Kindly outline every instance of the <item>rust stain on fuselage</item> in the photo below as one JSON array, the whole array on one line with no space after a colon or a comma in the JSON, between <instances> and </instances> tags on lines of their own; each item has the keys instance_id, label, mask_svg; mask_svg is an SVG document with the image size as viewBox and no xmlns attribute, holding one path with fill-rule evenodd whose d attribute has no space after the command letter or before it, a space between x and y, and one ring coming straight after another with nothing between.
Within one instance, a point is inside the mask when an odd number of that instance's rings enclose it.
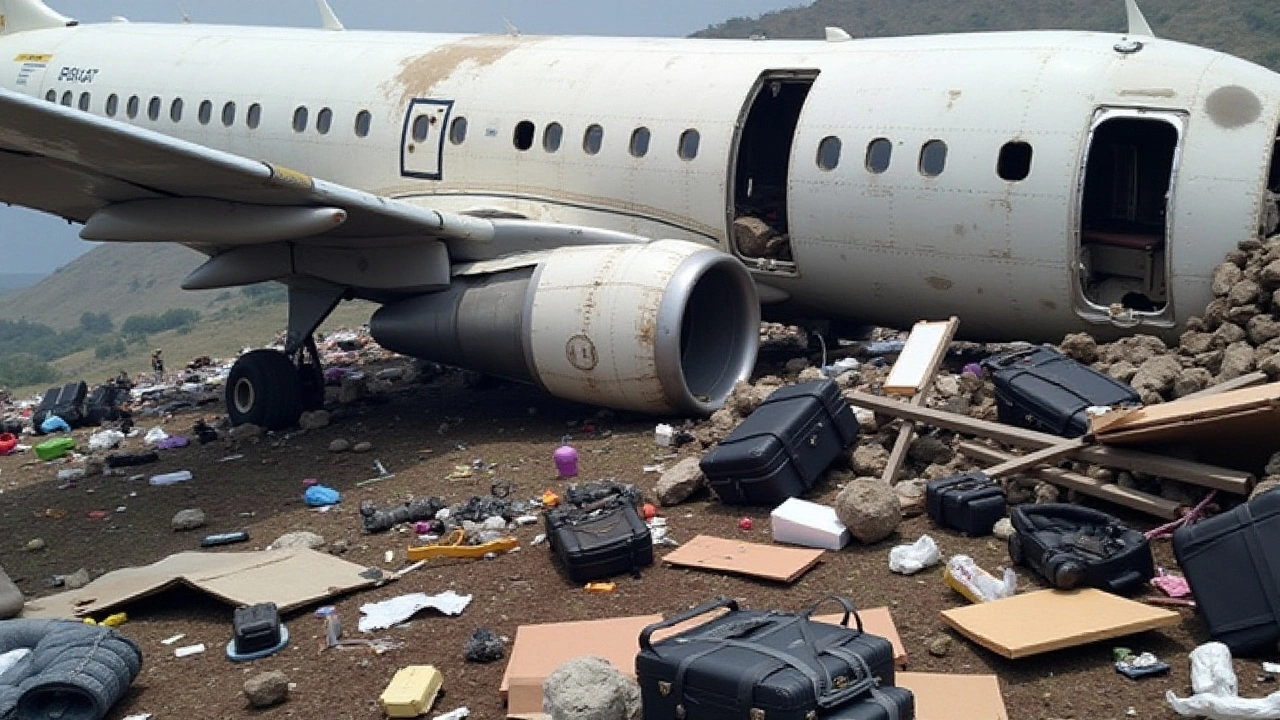
<instances>
[{"instance_id":1,"label":"rust stain on fuselage","mask_svg":"<svg viewBox=\"0 0 1280 720\"><path fill-rule=\"evenodd\" d=\"M942 277L932 276L927 278L926 279L927 283L934 289L942 291L950 290L954 285L954 281Z\"/></svg>"},{"instance_id":2,"label":"rust stain on fuselage","mask_svg":"<svg viewBox=\"0 0 1280 720\"><path fill-rule=\"evenodd\" d=\"M384 84L383 89L388 99L403 104L414 98L431 96L437 85L461 71L475 72L498 62L513 51L537 41L519 37L474 36L437 48L419 55L406 57L401 63L401 69L394 78Z\"/></svg>"}]
</instances>

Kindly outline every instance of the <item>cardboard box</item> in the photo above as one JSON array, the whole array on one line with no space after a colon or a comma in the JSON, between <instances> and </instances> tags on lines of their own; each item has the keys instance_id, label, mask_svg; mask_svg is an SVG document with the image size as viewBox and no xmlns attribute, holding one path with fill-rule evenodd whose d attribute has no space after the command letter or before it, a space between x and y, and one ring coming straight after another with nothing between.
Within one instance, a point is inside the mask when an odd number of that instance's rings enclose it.
<instances>
[{"instance_id":1,"label":"cardboard box","mask_svg":"<svg viewBox=\"0 0 1280 720\"><path fill-rule=\"evenodd\" d=\"M409 666L399 669L390 683L380 696L380 703L387 716L394 718L405 718L416 717L425 713L432 706L443 683L442 674L433 666Z\"/></svg>"},{"instance_id":2,"label":"cardboard box","mask_svg":"<svg viewBox=\"0 0 1280 720\"><path fill-rule=\"evenodd\" d=\"M524 625L517 628L499 690L501 696L511 702L508 693L512 680L516 678L530 679L540 687L542 680L568 659L590 655L602 657L624 674L634 677L636 656L639 651L639 635L646 626L662 621L662 615L655 614L586 621ZM536 706L541 707L540 698Z\"/></svg>"},{"instance_id":3,"label":"cardboard box","mask_svg":"<svg viewBox=\"0 0 1280 720\"><path fill-rule=\"evenodd\" d=\"M895 684L912 691L915 697L915 720L1009 720L1002 696L998 678L993 675L960 675L903 672L896 675Z\"/></svg>"},{"instance_id":4,"label":"cardboard box","mask_svg":"<svg viewBox=\"0 0 1280 720\"><path fill-rule=\"evenodd\" d=\"M789 498L770 513L773 541L829 550L839 550L849 543L850 535L847 529L838 519L834 508L798 498Z\"/></svg>"},{"instance_id":5,"label":"cardboard box","mask_svg":"<svg viewBox=\"0 0 1280 720\"><path fill-rule=\"evenodd\" d=\"M751 576L787 583L793 582L819 562L823 551L798 548L788 548L700 535L663 557L663 561L669 564L706 570L714 570Z\"/></svg>"}]
</instances>

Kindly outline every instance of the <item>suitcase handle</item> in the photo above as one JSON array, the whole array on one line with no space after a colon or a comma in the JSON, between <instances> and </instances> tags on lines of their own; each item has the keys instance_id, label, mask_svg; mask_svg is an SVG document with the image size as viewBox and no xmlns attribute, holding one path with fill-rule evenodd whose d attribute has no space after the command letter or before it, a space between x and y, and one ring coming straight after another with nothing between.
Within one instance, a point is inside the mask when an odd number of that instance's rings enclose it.
<instances>
[{"instance_id":1,"label":"suitcase handle","mask_svg":"<svg viewBox=\"0 0 1280 720\"><path fill-rule=\"evenodd\" d=\"M1008 367L1030 355L1043 349L1040 345L1033 347L1012 351L993 357L987 358L980 363L988 368L1003 368Z\"/></svg>"},{"instance_id":2,"label":"suitcase handle","mask_svg":"<svg viewBox=\"0 0 1280 720\"><path fill-rule=\"evenodd\" d=\"M829 601L833 600L840 604L844 610L844 615L839 625L847 627L851 615L854 619L856 624L856 629L859 633L863 633L863 624L854 604L846 598L840 596L832 595L824 598L815 603L807 609L799 614L807 620L813 616L819 607Z\"/></svg>"},{"instance_id":3,"label":"suitcase handle","mask_svg":"<svg viewBox=\"0 0 1280 720\"><path fill-rule=\"evenodd\" d=\"M642 631L640 637L640 644L643 650L653 653L651 635L658 630L675 626L704 614L710 613L726 607L731 613L739 610L738 603L733 599L725 597L720 597L646 627Z\"/></svg>"}]
</instances>

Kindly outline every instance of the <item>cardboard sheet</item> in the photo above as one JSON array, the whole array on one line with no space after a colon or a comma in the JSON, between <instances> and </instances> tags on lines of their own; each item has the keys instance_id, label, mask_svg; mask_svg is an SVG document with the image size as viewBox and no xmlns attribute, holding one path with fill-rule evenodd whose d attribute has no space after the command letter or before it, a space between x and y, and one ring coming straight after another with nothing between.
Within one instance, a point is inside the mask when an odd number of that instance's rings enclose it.
<instances>
[{"instance_id":1,"label":"cardboard sheet","mask_svg":"<svg viewBox=\"0 0 1280 720\"><path fill-rule=\"evenodd\" d=\"M356 589L373 585L375 581L360 576L364 567L315 550L300 548L279 550L237 553L217 552L181 552L147 566L113 571L79 589L29 601L21 616L28 618L68 618L110 611L177 585L187 585L236 606L273 602L284 612Z\"/></svg>"},{"instance_id":2,"label":"cardboard sheet","mask_svg":"<svg viewBox=\"0 0 1280 720\"><path fill-rule=\"evenodd\" d=\"M888 639L893 647L895 665L900 669L907 667L907 655L904 647L888 607L878 607L867 609L859 609L859 615L862 620L864 632ZM843 617L842 613L827 615L814 616L814 621L838 624Z\"/></svg>"},{"instance_id":3,"label":"cardboard sheet","mask_svg":"<svg viewBox=\"0 0 1280 720\"><path fill-rule=\"evenodd\" d=\"M1014 659L1178 624L1181 618L1177 612L1156 608L1095 589L1090 588L1071 591L1041 590L991 602L950 609L941 613L943 621L961 634L1004 657Z\"/></svg>"},{"instance_id":4,"label":"cardboard sheet","mask_svg":"<svg viewBox=\"0 0 1280 720\"><path fill-rule=\"evenodd\" d=\"M997 676L991 675L961 675L903 672L896 675L895 684L913 691L915 702L916 720L1009 720Z\"/></svg>"},{"instance_id":5,"label":"cardboard sheet","mask_svg":"<svg viewBox=\"0 0 1280 720\"><path fill-rule=\"evenodd\" d=\"M1092 419L1090 429L1102 444L1173 443L1247 445L1262 439L1272 439L1280 435L1280 382L1262 385L1199 398L1179 400L1141 408L1112 411Z\"/></svg>"},{"instance_id":6,"label":"cardboard sheet","mask_svg":"<svg viewBox=\"0 0 1280 720\"><path fill-rule=\"evenodd\" d=\"M499 689L500 695L509 700L509 712L517 712L516 701L508 693L514 678L536 683L540 690L542 681L562 663L576 657L591 655L604 658L626 675L634 677L635 658L639 650L639 636L644 627L661 621L664 616L655 614L586 621L524 625L517 628L508 661ZM536 709L541 710L541 695L539 690Z\"/></svg>"},{"instance_id":7,"label":"cardboard sheet","mask_svg":"<svg viewBox=\"0 0 1280 720\"><path fill-rule=\"evenodd\" d=\"M820 561L824 551L774 546L699 535L676 550L664 556L662 560L673 565L709 570L716 570L789 583L794 581Z\"/></svg>"}]
</instances>

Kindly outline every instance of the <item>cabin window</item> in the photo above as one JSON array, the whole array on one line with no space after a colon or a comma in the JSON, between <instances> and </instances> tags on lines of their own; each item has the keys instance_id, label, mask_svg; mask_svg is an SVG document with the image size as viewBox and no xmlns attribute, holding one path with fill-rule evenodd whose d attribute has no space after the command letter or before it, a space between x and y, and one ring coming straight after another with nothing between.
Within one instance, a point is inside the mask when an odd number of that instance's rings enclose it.
<instances>
[{"instance_id":1,"label":"cabin window","mask_svg":"<svg viewBox=\"0 0 1280 720\"><path fill-rule=\"evenodd\" d=\"M140 107L140 99L138 95L133 95L128 100L126 104L126 113L129 119L133 119L137 117Z\"/></svg>"},{"instance_id":2,"label":"cabin window","mask_svg":"<svg viewBox=\"0 0 1280 720\"><path fill-rule=\"evenodd\" d=\"M56 91L51 89L45 94L45 99L50 102L57 102L57 95Z\"/></svg>"},{"instance_id":3,"label":"cabin window","mask_svg":"<svg viewBox=\"0 0 1280 720\"><path fill-rule=\"evenodd\" d=\"M1000 151L997 168L998 174L1004 180L1014 182L1026 179L1030 173L1033 154L1031 144L1019 141L1012 141L1004 145Z\"/></svg>"},{"instance_id":4,"label":"cabin window","mask_svg":"<svg viewBox=\"0 0 1280 720\"><path fill-rule=\"evenodd\" d=\"M682 160L690 161L696 158L698 153L700 142L700 133L695 129L688 129L681 134L678 145L678 155Z\"/></svg>"},{"instance_id":5,"label":"cabin window","mask_svg":"<svg viewBox=\"0 0 1280 720\"><path fill-rule=\"evenodd\" d=\"M604 133L602 126L598 124L591 124L584 133L583 148L587 154L593 155L597 154L601 150Z\"/></svg>"},{"instance_id":6,"label":"cabin window","mask_svg":"<svg viewBox=\"0 0 1280 720\"><path fill-rule=\"evenodd\" d=\"M208 99L201 102L198 108L198 120L200 124L207 125L211 121L212 113L212 103Z\"/></svg>"},{"instance_id":7,"label":"cabin window","mask_svg":"<svg viewBox=\"0 0 1280 720\"><path fill-rule=\"evenodd\" d=\"M91 103L91 95L87 91L80 94L78 102L78 108L83 111L88 111Z\"/></svg>"},{"instance_id":8,"label":"cabin window","mask_svg":"<svg viewBox=\"0 0 1280 720\"><path fill-rule=\"evenodd\" d=\"M534 124L531 121L525 120L516 124L513 135L513 143L516 149L522 151L528 151L532 146L536 131Z\"/></svg>"},{"instance_id":9,"label":"cabin window","mask_svg":"<svg viewBox=\"0 0 1280 720\"><path fill-rule=\"evenodd\" d=\"M876 138L868 144L865 163L867 170L873 174L882 174L890 167L893 147L891 141L885 138Z\"/></svg>"},{"instance_id":10,"label":"cabin window","mask_svg":"<svg viewBox=\"0 0 1280 720\"><path fill-rule=\"evenodd\" d=\"M292 126L295 132L304 132L308 123L308 109L304 106L300 106L295 109L293 117Z\"/></svg>"},{"instance_id":11,"label":"cabin window","mask_svg":"<svg viewBox=\"0 0 1280 720\"><path fill-rule=\"evenodd\" d=\"M73 93L70 91L64 91L61 100L61 104L68 107L72 106L73 97Z\"/></svg>"},{"instance_id":12,"label":"cabin window","mask_svg":"<svg viewBox=\"0 0 1280 720\"><path fill-rule=\"evenodd\" d=\"M182 118L184 104L181 98L176 98L171 102L170 111L170 117L173 122L180 122Z\"/></svg>"},{"instance_id":13,"label":"cabin window","mask_svg":"<svg viewBox=\"0 0 1280 720\"><path fill-rule=\"evenodd\" d=\"M160 114L162 103L161 99L154 95L149 101L147 112L147 115L150 120L157 121Z\"/></svg>"},{"instance_id":14,"label":"cabin window","mask_svg":"<svg viewBox=\"0 0 1280 720\"><path fill-rule=\"evenodd\" d=\"M829 136L822 139L819 144L817 153L816 162L820 169L828 171L834 170L838 166L841 154L842 146L840 139L834 136Z\"/></svg>"},{"instance_id":15,"label":"cabin window","mask_svg":"<svg viewBox=\"0 0 1280 720\"><path fill-rule=\"evenodd\" d=\"M947 154L947 146L942 140L930 140L922 146L919 162L919 172L928 177L935 177L941 174L945 170Z\"/></svg>"},{"instance_id":16,"label":"cabin window","mask_svg":"<svg viewBox=\"0 0 1280 720\"><path fill-rule=\"evenodd\" d=\"M236 116L236 106L234 102L226 102L222 108L221 117L222 124L227 127L234 125Z\"/></svg>"},{"instance_id":17,"label":"cabin window","mask_svg":"<svg viewBox=\"0 0 1280 720\"><path fill-rule=\"evenodd\" d=\"M563 138L563 128L558 122L552 122L545 127L543 138L543 146L545 151L551 153L557 152L561 146Z\"/></svg>"},{"instance_id":18,"label":"cabin window","mask_svg":"<svg viewBox=\"0 0 1280 720\"><path fill-rule=\"evenodd\" d=\"M105 105L105 112L108 117L113 117L118 113L119 96L113 93L108 96Z\"/></svg>"},{"instance_id":19,"label":"cabin window","mask_svg":"<svg viewBox=\"0 0 1280 720\"><path fill-rule=\"evenodd\" d=\"M466 118L461 116L454 119L451 124L449 136L451 142L455 145L460 145L465 141L468 126Z\"/></svg>"},{"instance_id":20,"label":"cabin window","mask_svg":"<svg viewBox=\"0 0 1280 720\"><path fill-rule=\"evenodd\" d=\"M368 137L371 127L371 113L366 110L361 110L356 116L354 129L357 137Z\"/></svg>"},{"instance_id":21,"label":"cabin window","mask_svg":"<svg viewBox=\"0 0 1280 720\"><path fill-rule=\"evenodd\" d=\"M316 129L319 134L328 134L331 128L333 114L331 109L326 107L321 109L317 115Z\"/></svg>"},{"instance_id":22,"label":"cabin window","mask_svg":"<svg viewBox=\"0 0 1280 720\"><path fill-rule=\"evenodd\" d=\"M261 120L262 109L261 105L257 103L254 103L249 106L246 116L246 125L251 129L255 129L259 127Z\"/></svg>"},{"instance_id":23,"label":"cabin window","mask_svg":"<svg viewBox=\"0 0 1280 720\"><path fill-rule=\"evenodd\" d=\"M651 138L651 133L649 129L641 126L633 131L629 145L630 153L635 157L640 158L645 156L648 152Z\"/></svg>"},{"instance_id":24,"label":"cabin window","mask_svg":"<svg viewBox=\"0 0 1280 720\"><path fill-rule=\"evenodd\" d=\"M429 135L431 122L431 116L425 115L420 115L415 118L412 127L412 137L414 141L420 143L426 141Z\"/></svg>"}]
</instances>

